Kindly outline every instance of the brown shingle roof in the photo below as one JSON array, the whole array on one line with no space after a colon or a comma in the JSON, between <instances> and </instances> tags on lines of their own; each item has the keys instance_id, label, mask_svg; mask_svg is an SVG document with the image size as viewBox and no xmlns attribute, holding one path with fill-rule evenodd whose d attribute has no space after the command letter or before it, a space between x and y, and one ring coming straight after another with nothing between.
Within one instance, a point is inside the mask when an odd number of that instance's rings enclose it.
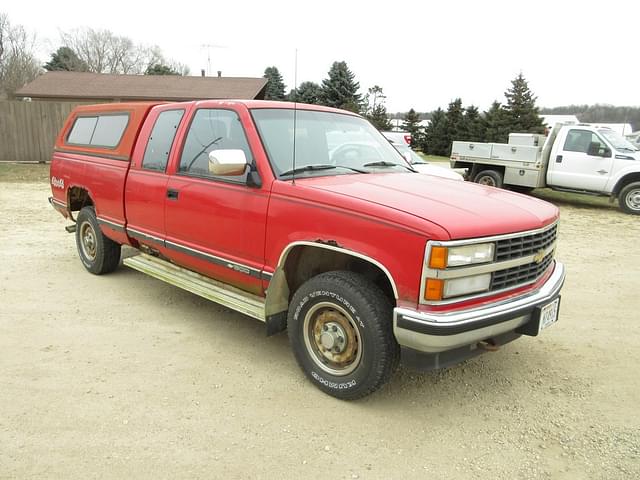
<instances>
[{"instance_id":1,"label":"brown shingle roof","mask_svg":"<svg viewBox=\"0 0 640 480\"><path fill-rule=\"evenodd\" d=\"M15 92L16 97L24 97L58 99L82 99L157 100L180 101L199 99L262 99L267 80L263 78L227 77L170 76L148 75L116 75L79 72L63 72L55 71L45 73Z\"/></svg>"}]
</instances>

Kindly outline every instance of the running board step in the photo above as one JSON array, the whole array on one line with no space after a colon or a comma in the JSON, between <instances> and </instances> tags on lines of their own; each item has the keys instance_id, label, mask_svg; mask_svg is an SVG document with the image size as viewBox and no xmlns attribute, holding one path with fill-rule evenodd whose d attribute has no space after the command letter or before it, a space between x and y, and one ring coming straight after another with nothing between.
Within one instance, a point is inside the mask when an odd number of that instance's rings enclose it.
<instances>
[{"instance_id":1,"label":"running board step","mask_svg":"<svg viewBox=\"0 0 640 480\"><path fill-rule=\"evenodd\" d=\"M265 322L265 303L263 298L243 291L239 289L222 283L155 257L142 253L123 260L124 265L175 286L262 321Z\"/></svg>"}]
</instances>

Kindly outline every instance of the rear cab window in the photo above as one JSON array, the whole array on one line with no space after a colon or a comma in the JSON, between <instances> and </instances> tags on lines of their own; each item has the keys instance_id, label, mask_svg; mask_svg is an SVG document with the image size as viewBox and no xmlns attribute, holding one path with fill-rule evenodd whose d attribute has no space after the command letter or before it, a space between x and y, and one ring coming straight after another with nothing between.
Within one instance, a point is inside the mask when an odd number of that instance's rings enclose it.
<instances>
[{"instance_id":1,"label":"rear cab window","mask_svg":"<svg viewBox=\"0 0 640 480\"><path fill-rule=\"evenodd\" d=\"M76 119L67 137L67 144L108 148L113 148L117 147L121 140L129 121L129 113L118 113L116 114L108 114L88 116L81 116Z\"/></svg>"}]
</instances>

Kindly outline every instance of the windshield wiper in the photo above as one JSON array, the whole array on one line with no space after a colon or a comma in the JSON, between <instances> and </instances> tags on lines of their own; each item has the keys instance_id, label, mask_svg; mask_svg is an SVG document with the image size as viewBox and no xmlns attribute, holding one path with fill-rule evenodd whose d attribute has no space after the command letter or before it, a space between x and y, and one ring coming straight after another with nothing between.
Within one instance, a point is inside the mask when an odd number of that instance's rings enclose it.
<instances>
[{"instance_id":1,"label":"windshield wiper","mask_svg":"<svg viewBox=\"0 0 640 480\"><path fill-rule=\"evenodd\" d=\"M635 149L634 149L627 147L615 147L619 150L622 150L631 152L635 152L639 150Z\"/></svg>"},{"instance_id":2,"label":"windshield wiper","mask_svg":"<svg viewBox=\"0 0 640 480\"><path fill-rule=\"evenodd\" d=\"M412 172L416 172L416 170L408 166L391 162L385 161L376 161L378 162L374 162L368 163L363 165L363 167L394 167L396 166L405 168L408 170Z\"/></svg>"},{"instance_id":3,"label":"windshield wiper","mask_svg":"<svg viewBox=\"0 0 640 480\"><path fill-rule=\"evenodd\" d=\"M303 172L312 171L331 170L329 169L342 168L347 169L359 173L369 173L367 171L351 167L341 165L321 164L313 164L294 168L284 172L280 174L281 177Z\"/></svg>"}]
</instances>

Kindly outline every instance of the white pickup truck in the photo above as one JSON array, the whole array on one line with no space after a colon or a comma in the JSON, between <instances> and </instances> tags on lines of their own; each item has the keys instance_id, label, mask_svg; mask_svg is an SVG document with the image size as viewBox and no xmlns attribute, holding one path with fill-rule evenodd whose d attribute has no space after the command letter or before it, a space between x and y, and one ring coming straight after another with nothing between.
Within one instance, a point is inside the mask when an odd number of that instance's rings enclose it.
<instances>
[{"instance_id":1,"label":"white pickup truck","mask_svg":"<svg viewBox=\"0 0 640 480\"><path fill-rule=\"evenodd\" d=\"M640 150L611 129L585 124L563 124L557 123L547 137L535 134L509 134L509 144L454 141L452 146L451 163L453 168L467 169L467 178L474 182L491 186L508 188L518 191L529 191L535 188L547 187L558 190L589 194L610 196L612 200L617 198L621 209L627 213L640 215Z\"/></svg>"}]
</instances>

